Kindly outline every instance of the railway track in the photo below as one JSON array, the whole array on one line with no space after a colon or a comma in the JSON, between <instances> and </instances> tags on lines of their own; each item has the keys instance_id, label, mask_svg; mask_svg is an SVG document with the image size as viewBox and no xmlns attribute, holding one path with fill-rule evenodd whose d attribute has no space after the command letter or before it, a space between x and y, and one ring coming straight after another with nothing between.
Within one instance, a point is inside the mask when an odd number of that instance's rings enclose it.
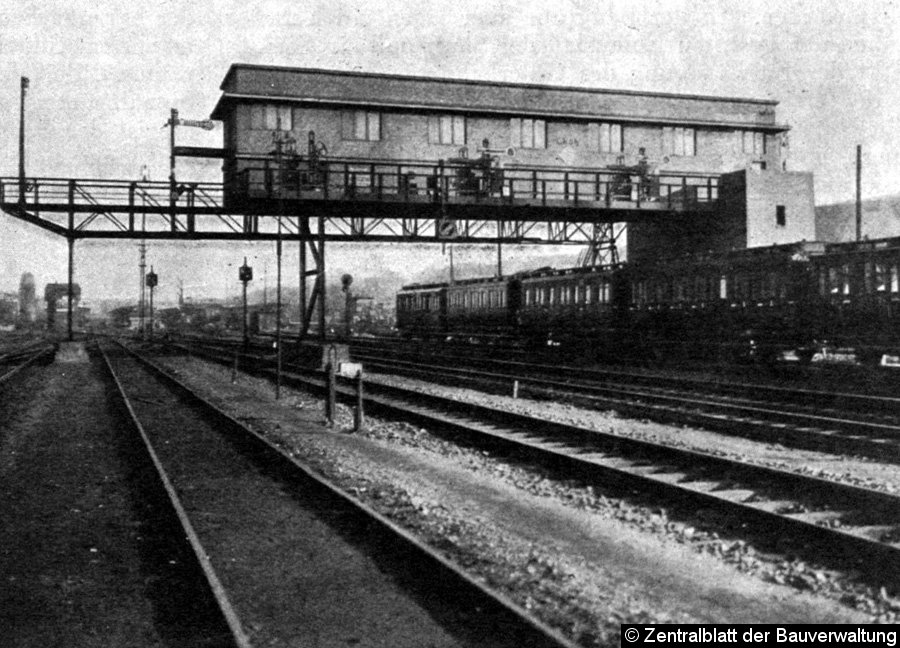
<instances>
[{"instance_id":1,"label":"railway track","mask_svg":"<svg viewBox=\"0 0 900 648\"><path fill-rule=\"evenodd\" d=\"M900 461L900 398L788 388L756 384L746 385L717 381L658 376L636 373L588 370L510 362L489 361L491 369L471 368L388 357L384 355L354 352L354 359L365 363L368 369L439 382L468 385L487 385L508 395L515 384L517 392L543 397L575 399L580 403L598 409L612 409L623 415L669 423L693 425L725 434L807 449L865 456L881 460Z\"/></svg>"},{"instance_id":2,"label":"railway track","mask_svg":"<svg viewBox=\"0 0 900 648\"><path fill-rule=\"evenodd\" d=\"M362 644L376 646L500 646L573 647L566 640L478 582L382 516L363 505L209 403L147 359L116 347L106 353L106 362L135 425L142 436L232 632L236 646L285 644L335 646Z\"/></svg>"},{"instance_id":3,"label":"railway track","mask_svg":"<svg viewBox=\"0 0 900 648\"><path fill-rule=\"evenodd\" d=\"M26 368L40 361L48 359L53 356L54 350L53 346L45 342L39 342L35 343L30 343L20 348L7 351L0 356L0 385L6 382Z\"/></svg>"},{"instance_id":4,"label":"railway track","mask_svg":"<svg viewBox=\"0 0 900 648\"><path fill-rule=\"evenodd\" d=\"M711 514L729 535L747 538L770 551L801 556L812 562L859 573L869 583L890 588L900 588L900 497L882 492L693 451L562 424L369 381L367 385L366 408L437 428L452 438L547 466L564 478L583 480L625 497L633 497L652 506L665 506L691 519L700 510ZM283 384L320 391L326 388L320 373L293 369L282 376ZM253 365L244 357L243 368L270 378L275 371L263 361ZM231 355L220 352L205 352L209 358L231 365ZM341 388L344 399L353 399L353 389Z\"/></svg>"}]
</instances>

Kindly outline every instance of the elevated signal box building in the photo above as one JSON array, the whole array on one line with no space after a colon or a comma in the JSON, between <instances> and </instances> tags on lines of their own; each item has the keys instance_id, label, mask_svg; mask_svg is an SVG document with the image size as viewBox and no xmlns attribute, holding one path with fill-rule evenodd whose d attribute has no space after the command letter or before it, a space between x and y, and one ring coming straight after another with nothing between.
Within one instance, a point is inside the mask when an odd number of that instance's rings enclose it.
<instances>
[{"instance_id":1,"label":"elevated signal box building","mask_svg":"<svg viewBox=\"0 0 900 648\"><path fill-rule=\"evenodd\" d=\"M773 245L815 238L812 175L786 171L786 126L776 121L776 102L769 100L594 89L234 64L221 84L222 95L211 117L224 123L226 199L238 200L270 192L284 177L284 157L337 160L355 164L353 178L344 182L373 192L389 182L397 191L408 168L492 156L512 179L498 189L499 194L536 202L549 193L571 200L587 194L600 205L592 218L628 223L628 258ZM647 178L643 186L656 184L653 192L609 196L611 181L600 188L599 174L620 170ZM568 176L588 178L597 171L597 190L588 192L583 180L570 187ZM671 204L675 195L687 209L659 209L660 204ZM396 180L373 169L397 166ZM691 209L687 197L706 202L706 210ZM310 176L295 181L299 196ZM430 186L420 178L412 183L421 191Z\"/></svg>"}]
</instances>

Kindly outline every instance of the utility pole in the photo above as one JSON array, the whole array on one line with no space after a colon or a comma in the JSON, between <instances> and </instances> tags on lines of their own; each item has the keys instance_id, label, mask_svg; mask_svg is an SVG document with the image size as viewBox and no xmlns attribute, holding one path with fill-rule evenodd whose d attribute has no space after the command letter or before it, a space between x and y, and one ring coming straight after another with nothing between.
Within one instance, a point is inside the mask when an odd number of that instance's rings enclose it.
<instances>
[{"instance_id":1,"label":"utility pole","mask_svg":"<svg viewBox=\"0 0 900 648\"><path fill-rule=\"evenodd\" d=\"M144 320L146 299L145 286L146 262L146 253L147 249L146 240L142 238L139 247L140 256L139 267L140 274L139 279L139 328L141 339L145 336ZM141 169L141 181L146 182L150 179L146 164ZM142 210L141 225L141 229L142 237L146 229L146 210ZM146 200L143 189L141 195L142 205L146 206Z\"/></svg>"},{"instance_id":2,"label":"utility pole","mask_svg":"<svg viewBox=\"0 0 900 648\"><path fill-rule=\"evenodd\" d=\"M860 241L862 238L862 215L861 192L861 168L862 164L861 159L861 145L857 145L856 156L856 241Z\"/></svg>"},{"instance_id":3,"label":"utility pole","mask_svg":"<svg viewBox=\"0 0 900 648\"><path fill-rule=\"evenodd\" d=\"M176 204L177 196L176 191L175 168L175 127L179 120L177 109L172 108L168 124L170 127L170 173L169 177L170 189L170 207L171 231L175 232L177 230L176 217Z\"/></svg>"},{"instance_id":4,"label":"utility pole","mask_svg":"<svg viewBox=\"0 0 900 648\"><path fill-rule=\"evenodd\" d=\"M26 188L25 171L25 98L30 82L27 77L21 77L20 94L20 117L19 140L19 206L21 210L25 210L25 192Z\"/></svg>"},{"instance_id":5,"label":"utility pole","mask_svg":"<svg viewBox=\"0 0 900 648\"><path fill-rule=\"evenodd\" d=\"M140 276L139 274L140 291L139 304L139 328L142 339L144 335L144 318L145 296L146 253L146 244L143 239L139 245L140 258L139 265Z\"/></svg>"}]
</instances>

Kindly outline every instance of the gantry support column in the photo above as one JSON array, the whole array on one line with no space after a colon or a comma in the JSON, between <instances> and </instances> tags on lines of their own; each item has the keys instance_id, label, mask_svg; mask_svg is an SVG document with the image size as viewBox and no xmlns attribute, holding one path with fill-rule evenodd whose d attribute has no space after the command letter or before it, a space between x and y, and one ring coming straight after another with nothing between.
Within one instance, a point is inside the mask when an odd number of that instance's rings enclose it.
<instances>
[{"instance_id":1,"label":"gantry support column","mask_svg":"<svg viewBox=\"0 0 900 648\"><path fill-rule=\"evenodd\" d=\"M73 310L74 288L73 282L74 276L74 253L75 233L74 218L75 220L74 206L75 184L75 180L70 180L68 188L68 194L70 210L68 216L68 233L67 237L68 249L68 274L67 297L67 337L68 341L73 341Z\"/></svg>"},{"instance_id":2,"label":"gantry support column","mask_svg":"<svg viewBox=\"0 0 900 648\"><path fill-rule=\"evenodd\" d=\"M70 235L67 237L68 247L68 274L67 297L67 337L68 341L73 341L73 311L74 289L73 279L74 277L74 244L75 240L74 236Z\"/></svg>"},{"instance_id":3,"label":"gantry support column","mask_svg":"<svg viewBox=\"0 0 900 648\"><path fill-rule=\"evenodd\" d=\"M588 248L580 254L579 265L583 267L594 267L602 265L615 264L619 263L617 240L623 235L626 225L613 223L595 223L592 227L592 239L588 244Z\"/></svg>"},{"instance_id":4,"label":"gantry support column","mask_svg":"<svg viewBox=\"0 0 900 648\"><path fill-rule=\"evenodd\" d=\"M317 269L317 282L319 298L319 339L324 343L326 335L326 286L325 275L326 271L325 252L325 221L324 216L319 215L319 251Z\"/></svg>"},{"instance_id":5,"label":"gantry support column","mask_svg":"<svg viewBox=\"0 0 900 648\"><path fill-rule=\"evenodd\" d=\"M306 249L309 232L308 221L301 216L298 217L299 249L299 275L298 279L299 301L300 334L298 340L298 344L301 344L309 329L309 323L306 306L307 302L306 267Z\"/></svg>"},{"instance_id":6,"label":"gantry support column","mask_svg":"<svg viewBox=\"0 0 900 648\"><path fill-rule=\"evenodd\" d=\"M313 238L309 224L309 219L301 217L299 223L300 229L299 236L300 242L299 285L301 316L300 345L308 335L316 308L318 307L318 315L319 339L324 340L326 331L325 323L325 217L319 216L319 229L316 239ZM315 264L315 269L307 269L308 259L307 250L311 255ZM316 277L310 294L307 290L307 281L308 277Z\"/></svg>"}]
</instances>

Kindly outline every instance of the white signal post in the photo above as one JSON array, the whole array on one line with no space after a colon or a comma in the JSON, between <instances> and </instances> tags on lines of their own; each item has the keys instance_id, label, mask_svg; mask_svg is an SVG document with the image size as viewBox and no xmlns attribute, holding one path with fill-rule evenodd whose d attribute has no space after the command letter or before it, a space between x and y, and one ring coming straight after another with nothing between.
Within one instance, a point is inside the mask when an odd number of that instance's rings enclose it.
<instances>
[{"instance_id":1,"label":"white signal post","mask_svg":"<svg viewBox=\"0 0 900 648\"><path fill-rule=\"evenodd\" d=\"M170 127L170 205L171 227L172 231L176 231L176 211L175 204L177 199L177 195L175 175L175 126L197 127L206 130L213 130L215 126L213 120L192 120L179 118L179 111L173 107L170 111L170 118L165 125Z\"/></svg>"}]
</instances>

